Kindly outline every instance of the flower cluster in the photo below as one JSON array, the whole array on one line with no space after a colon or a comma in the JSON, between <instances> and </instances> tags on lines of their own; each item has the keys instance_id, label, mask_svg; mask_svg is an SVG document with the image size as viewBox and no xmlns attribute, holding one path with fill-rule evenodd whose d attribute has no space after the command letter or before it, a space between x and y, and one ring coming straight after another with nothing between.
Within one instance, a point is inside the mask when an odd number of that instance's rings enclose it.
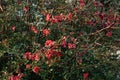
<instances>
[{"instance_id":1,"label":"flower cluster","mask_svg":"<svg viewBox=\"0 0 120 80\"><path fill-rule=\"evenodd\" d=\"M27 52L22 56L26 59L34 61L33 60L39 61L40 59L40 53L36 53L32 54L31 52Z\"/></svg>"},{"instance_id":2,"label":"flower cluster","mask_svg":"<svg viewBox=\"0 0 120 80\"><path fill-rule=\"evenodd\" d=\"M21 80L22 77L24 77L24 75L25 74L21 73L19 74L18 74L10 76L8 80Z\"/></svg>"},{"instance_id":3,"label":"flower cluster","mask_svg":"<svg viewBox=\"0 0 120 80\"><path fill-rule=\"evenodd\" d=\"M71 21L73 16L72 13L70 13L66 15L63 15L62 13L59 15L53 16L50 14L46 14L46 21L49 22L55 23L62 22L66 20L67 20Z\"/></svg>"},{"instance_id":4,"label":"flower cluster","mask_svg":"<svg viewBox=\"0 0 120 80\"><path fill-rule=\"evenodd\" d=\"M68 40L66 36L64 36L61 41L61 46L64 47L68 47L68 49L76 49L76 45L77 39L76 39L73 37L72 36L70 40L72 41L70 42L66 41Z\"/></svg>"},{"instance_id":5,"label":"flower cluster","mask_svg":"<svg viewBox=\"0 0 120 80\"><path fill-rule=\"evenodd\" d=\"M55 58L55 57L59 57L58 58L62 56L62 53L60 49L59 51L59 46L56 42L51 40L47 40L45 43L46 50L45 48L44 51L43 51L45 55L45 58L46 56L47 60L51 60Z\"/></svg>"}]
</instances>

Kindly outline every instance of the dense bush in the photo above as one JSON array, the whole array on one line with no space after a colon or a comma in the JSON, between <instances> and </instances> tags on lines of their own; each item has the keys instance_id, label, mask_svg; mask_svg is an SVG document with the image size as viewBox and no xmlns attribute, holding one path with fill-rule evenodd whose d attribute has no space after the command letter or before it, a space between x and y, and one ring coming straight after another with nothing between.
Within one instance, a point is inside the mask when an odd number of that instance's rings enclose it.
<instances>
[{"instance_id":1,"label":"dense bush","mask_svg":"<svg viewBox=\"0 0 120 80\"><path fill-rule=\"evenodd\" d=\"M120 14L119 10L120 2L119 0L90 0L0 0L0 40L0 79L3 80L115 80L120 79L120 50L119 52L120 46Z\"/></svg>"}]
</instances>

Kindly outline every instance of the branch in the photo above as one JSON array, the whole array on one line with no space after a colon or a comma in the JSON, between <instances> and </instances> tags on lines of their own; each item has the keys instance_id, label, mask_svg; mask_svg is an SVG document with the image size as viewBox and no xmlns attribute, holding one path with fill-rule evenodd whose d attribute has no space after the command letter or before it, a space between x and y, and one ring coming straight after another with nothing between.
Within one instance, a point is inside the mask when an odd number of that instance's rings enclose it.
<instances>
[{"instance_id":1,"label":"branch","mask_svg":"<svg viewBox=\"0 0 120 80\"><path fill-rule=\"evenodd\" d=\"M94 35L103 31L107 29L112 28L110 27L114 25L114 23L111 24L111 25L101 29L101 30L95 32L88 35Z\"/></svg>"}]
</instances>

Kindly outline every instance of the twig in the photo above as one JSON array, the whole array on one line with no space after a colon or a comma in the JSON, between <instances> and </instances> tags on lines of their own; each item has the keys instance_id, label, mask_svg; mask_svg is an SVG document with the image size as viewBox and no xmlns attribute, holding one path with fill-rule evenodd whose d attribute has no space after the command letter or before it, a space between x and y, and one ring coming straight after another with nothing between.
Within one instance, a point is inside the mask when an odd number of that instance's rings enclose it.
<instances>
[{"instance_id":1,"label":"twig","mask_svg":"<svg viewBox=\"0 0 120 80\"><path fill-rule=\"evenodd\" d=\"M88 35L94 35L103 31L107 29L111 28L111 27L114 23L111 24L111 25L101 29L101 30L95 32Z\"/></svg>"},{"instance_id":2,"label":"twig","mask_svg":"<svg viewBox=\"0 0 120 80\"><path fill-rule=\"evenodd\" d=\"M1 4L2 2L2 1L0 0L0 8L3 13L3 9Z\"/></svg>"}]
</instances>

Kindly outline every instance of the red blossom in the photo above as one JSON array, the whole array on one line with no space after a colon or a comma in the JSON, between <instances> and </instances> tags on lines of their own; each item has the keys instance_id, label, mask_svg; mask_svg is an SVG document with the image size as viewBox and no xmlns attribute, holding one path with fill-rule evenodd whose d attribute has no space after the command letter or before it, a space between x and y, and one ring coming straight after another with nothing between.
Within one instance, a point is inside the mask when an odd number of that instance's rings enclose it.
<instances>
[{"instance_id":1,"label":"red blossom","mask_svg":"<svg viewBox=\"0 0 120 80\"><path fill-rule=\"evenodd\" d=\"M108 20L109 21L105 22L105 27L107 27L111 25L111 22Z\"/></svg>"},{"instance_id":2,"label":"red blossom","mask_svg":"<svg viewBox=\"0 0 120 80\"><path fill-rule=\"evenodd\" d=\"M29 8L28 6L25 6L24 9L25 12L28 12Z\"/></svg>"},{"instance_id":3,"label":"red blossom","mask_svg":"<svg viewBox=\"0 0 120 80\"><path fill-rule=\"evenodd\" d=\"M76 48L76 44L68 43L68 48L71 49L75 49Z\"/></svg>"},{"instance_id":4,"label":"red blossom","mask_svg":"<svg viewBox=\"0 0 120 80\"><path fill-rule=\"evenodd\" d=\"M63 16L61 15L57 15L59 16L54 16L55 20L56 18L58 22L62 22L63 20Z\"/></svg>"},{"instance_id":5,"label":"red blossom","mask_svg":"<svg viewBox=\"0 0 120 80\"><path fill-rule=\"evenodd\" d=\"M23 56L23 58L25 58L29 60L33 60L32 61L34 60L39 61L40 59L40 54L33 54L30 52L26 52Z\"/></svg>"},{"instance_id":6,"label":"red blossom","mask_svg":"<svg viewBox=\"0 0 120 80\"><path fill-rule=\"evenodd\" d=\"M48 53L45 54L45 55L48 60L50 60L52 58L52 54Z\"/></svg>"},{"instance_id":7,"label":"red blossom","mask_svg":"<svg viewBox=\"0 0 120 80\"><path fill-rule=\"evenodd\" d=\"M68 20L72 20L73 15L71 14L73 13L69 13L69 14L65 16L61 13L60 15L52 16L49 14L46 15L46 21L56 23L61 22L67 19Z\"/></svg>"},{"instance_id":8,"label":"red blossom","mask_svg":"<svg viewBox=\"0 0 120 80\"><path fill-rule=\"evenodd\" d=\"M8 80L20 80L22 76L23 78L24 74L22 73L20 74L16 75L18 76L11 75L13 76L10 76Z\"/></svg>"},{"instance_id":9,"label":"red blossom","mask_svg":"<svg viewBox=\"0 0 120 80\"><path fill-rule=\"evenodd\" d=\"M114 20L118 23L120 22L120 16L119 16Z\"/></svg>"},{"instance_id":10,"label":"red blossom","mask_svg":"<svg viewBox=\"0 0 120 80\"><path fill-rule=\"evenodd\" d=\"M36 30L34 30L34 33L38 33L38 31Z\"/></svg>"},{"instance_id":11,"label":"red blossom","mask_svg":"<svg viewBox=\"0 0 120 80\"><path fill-rule=\"evenodd\" d=\"M66 47L67 46L67 42L64 40L62 40L62 44L61 42L62 47Z\"/></svg>"},{"instance_id":12,"label":"red blossom","mask_svg":"<svg viewBox=\"0 0 120 80\"><path fill-rule=\"evenodd\" d=\"M16 76L12 75L9 79L10 80L17 80ZM18 78L18 80L19 80L19 79Z\"/></svg>"},{"instance_id":13,"label":"red blossom","mask_svg":"<svg viewBox=\"0 0 120 80\"><path fill-rule=\"evenodd\" d=\"M107 37L111 37L112 36L112 32L110 31L109 30L106 34Z\"/></svg>"},{"instance_id":14,"label":"red blossom","mask_svg":"<svg viewBox=\"0 0 120 80\"><path fill-rule=\"evenodd\" d=\"M21 73L17 75L21 78L25 76L23 75L25 74Z\"/></svg>"},{"instance_id":15,"label":"red blossom","mask_svg":"<svg viewBox=\"0 0 120 80\"><path fill-rule=\"evenodd\" d=\"M51 16L52 15L48 14L46 16L46 21L49 21L47 22L51 21Z\"/></svg>"},{"instance_id":16,"label":"red blossom","mask_svg":"<svg viewBox=\"0 0 120 80\"><path fill-rule=\"evenodd\" d=\"M26 52L23 56L23 58L29 59L30 60L32 56L32 53L30 52Z\"/></svg>"},{"instance_id":17,"label":"red blossom","mask_svg":"<svg viewBox=\"0 0 120 80\"><path fill-rule=\"evenodd\" d=\"M73 15L74 14L70 13L67 15L67 19L71 21L73 16Z\"/></svg>"},{"instance_id":18,"label":"red blossom","mask_svg":"<svg viewBox=\"0 0 120 80\"><path fill-rule=\"evenodd\" d=\"M63 40L66 40L67 38L67 36L65 36L64 35Z\"/></svg>"},{"instance_id":19,"label":"red blossom","mask_svg":"<svg viewBox=\"0 0 120 80\"><path fill-rule=\"evenodd\" d=\"M88 23L91 27L92 26L94 25L93 21L88 21Z\"/></svg>"},{"instance_id":20,"label":"red blossom","mask_svg":"<svg viewBox=\"0 0 120 80\"><path fill-rule=\"evenodd\" d=\"M20 80L19 76L11 76L9 80Z\"/></svg>"},{"instance_id":21,"label":"red blossom","mask_svg":"<svg viewBox=\"0 0 120 80\"><path fill-rule=\"evenodd\" d=\"M79 1L80 5L80 9L82 9L85 5L85 4L84 0L81 0Z\"/></svg>"},{"instance_id":22,"label":"red blossom","mask_svg":"<svg viewBox=\"0 0 120 80\"><path fill-rule=\"evenodd\" d=\"M50 30L46 29L45 29L42 31L43 35L48 36L50 34Z\"/></svg>"},{"instance_id":23,"label":"red blossom","mask_svg":"<svg viewBox=\"0 0 120 80\"><path fill-rule=\"evenodd\" d=\"M30 59L28 59L34 61L35 59L35 54L32 54Z\"/></svg>"},{"instance_id":24,"label":"red blossom","mask_svg":"<svg viewBox=\"0 0 120 80\"><path fill-rule=\"evenodd\" d=\"M51 22L56 23L61 22L65 20L65 16L61 14L59 15L53 16L51 20Z\"/></svg>"},{"instance_id":25,"label":"red blossom","mask_svg":"<svg viewBox=\"0 0 120 80\"><path fill-rule=\"evenodd\" d=\"M36 27L34 26L32 26L31 29L34 33L38 33L38 31Z\"/></svg>"},{"instance_id":26,"label":"red blossom","mask_svg":"<svg viewBox=\"0 0 120 80\"><path fill-rule=\"evenodd\" d=\"M39 61L40 59L40 54L36 53L35 55L34 53L34 60Z\"/></svg>"},{"instance_id":27,"label":"red blossom","mask_svg":"<svg viewBox=\"0 0 120 80\"><path fill-rule=\"evenodd\" d=\"M45 55L48 60L52 59L52 57L53 55L49 53L45 53Z\"/></svg>"},{"instance_id":28,"label":"red blossom","mask_svg":"<svg viewBox=\"0 0 120 80\"><path fill-rule=\"evenodd\" d=\"M88 80L89 72L88 74L87 72L83 74L84 80Z\"/></svg>"},{"instance_id":29,"label":"red blossom","mask_svg":"<svg viewBox=\"0 0 120 80\"><path fill-rule=\"evenodd\" d=\"M31 70L35 73L38 73L40 71L40 67L36 66Z\"/></svg>"},{"instance_id":30,"label":"red blossom","mask_svg":"<svg viewBox=\"0 0 120 80\"><path fill-rule=\"evenodd\" d=\"M51 22L56 23L58 23L58 20L56 18L52 18L51 21Z\"/></svg>"},{"instance_id":31,"label":"red blossom","mask_svg":"<svg viewBox=\"0 0 120 80\"><path fill-rule=\"evenodd\" d=\"M93 14L98 16L99 14L100 16L100 12L98 11Z\"/></svg>"},{"instance_id":32,"label":"red blossom","mask_svg":"<svg viewBox=\"0 0 120 80\"><path fill-rule=\"evenodd\" d=\"M104 6L101 2L99 5L100 7L104 7Z\"/></svg>"},{"instance_id":33,"label":"red blossom","mask_svg":"<svg viewBox=\"0 0 120 80\"><path fill-rule=\"evenodd\" d=\"M99 5L97 1L95 1L93 2L94 6L98 7L97 6Z\"/></svg>"},{"instance_id":34,"label":"red blossom","mask_svg":"<svg viewBox=\"0 0 120 80\"><path fill-rule=\"evenodd\" d=\"M57 57L61 57L62 55L62 53L60 52L56 52Z\"/></svg>"},{"instance_id":35,"label":"red blossom","mask_svg":"<svg viewBox=\"0 0 120 80\"><path fill-rule=\"evenodd\" d=\"M104 13L100 13L99 17L103 20L106 18L106 14Z\"/></svg>"},{"instance_id":36,"label":"red blossom","mask_svg":"<svg viewBox=\"0 0 120 80\"><path fill-rule=\"evenodd\" d=\"M68 37L64 36L61 42L61 46L64 47L68 46L67 45L67 40L66 42L67 38Z\"/></svg>"},{"instance_id":37,"label":"red blossom","mask_svg":"<svg viewBox=\"0 0 120 80\"><path fill-rule=\"evenodd\" d=\"M26 64L26 68L29 69L31 68L31 65L30 64Z\"/></svg>"},{"instance_id":38,"label":"red blossom","mask_svg":"<svg viewBox=\"0 0 120 80\"><path fill-rule=\"evenodd\" d=\"M52 49L48 49L45 53L45 55L48 60L52 59L53 55L54 57L55 51Z\"/></svg>"},{"instance_id":39,"label":"red blossom","mask_svg":"<svg viewBox=\"0 0 120 80\"><path fill-rule=\"evenodd\" d=\"M72 43L76 43L77 39L73 37L70 39L74 42Z\"/></svg>"},{"instance_id":40,"label":"red blossom","mask_svg":"<svg viewBox=\"0 0 120 80\"><path fill-rule=\"evenodd\" d=\"M16 27L17 26L12 26L11 30L12 28L12 31L15 31Z\"/></svg>"},{"instance_id":41,"label":"red blossom","mask_svg":"<svg viewBox=\"0 0 120 80\"><path fill-rule=\"evenodd\" d=\"M45 46L48 47L52 47L54 45L54 41L50 40L48 40L45 42Z\"/></svg>"}]
</instances>

